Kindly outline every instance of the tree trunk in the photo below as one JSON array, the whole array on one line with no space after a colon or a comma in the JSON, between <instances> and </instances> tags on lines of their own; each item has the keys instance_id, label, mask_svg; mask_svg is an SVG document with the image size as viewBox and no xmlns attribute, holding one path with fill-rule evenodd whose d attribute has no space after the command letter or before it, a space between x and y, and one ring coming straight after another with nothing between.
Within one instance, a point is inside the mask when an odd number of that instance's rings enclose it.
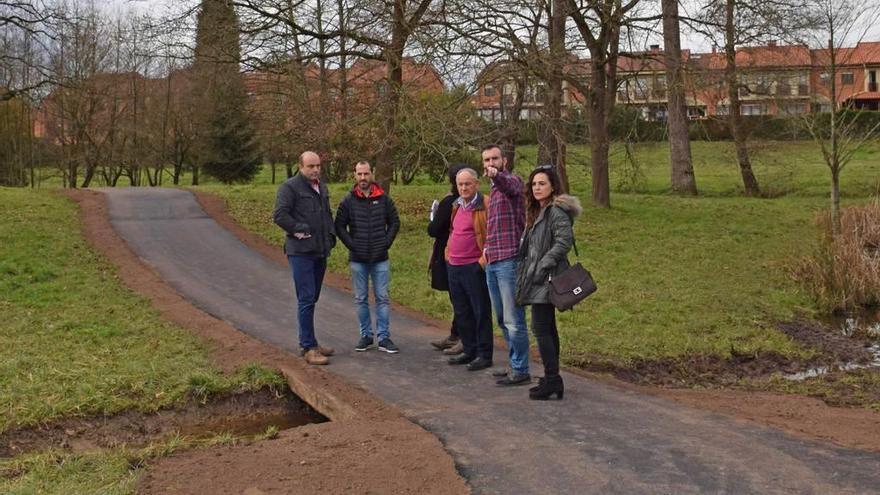
<instances>
[{"instance_id":1,"label":"tree trunk","mask_svg":"<svg viewBox=\"0 0 880 495\"><path fill-rule=\"evenodd\" d=\"M376 180L385 191L390 191L392 180L394 176L394 158L398 147L397 125L399 105L402 92L402 64L404 44L404 35L401 29L396 26L392 38L392 45L386 51L387 77L387 85L384 106L384 141L377 160ZM401 2L395 2L395 18L398 14L397 10L402 9ZM404 14L400 12L401 20Z\"/></svg>"},{"instance_id":2,"label":"tree trunk","mask_svg":"<svg viewBox=\"0 0 880 495\"><path fill-rule=\"evenodd\" d=\"M590 133L591 153L592 201L595 205L610 208L609 149L609 133L607 123L607 96L605 91L607 82L603 54L591 51L591 80L589 100L590 108Z\"/></svg>"},{"instance_id":3,"label":"tree trunk","mask_svg":"<svg viewBox=\"0 0 880 495\"><path fill-rule=\"evenodd\" d=\"M192 177L191 186L195 186L199 185L199 171L200 167L197 165L193 165L192 170Z\"/></svg>"},{"instance_id":4,"label":"tree trunk","mask_svg":"<svg viewBox=\"0 0 880 495\"><path fill-rule=\"evenodd\" d=\"M741 103L739 97L739 84L737 73L735 42L734 7L735 0L727 0L726 7L726 36L725 43L726 65L725 71L729 100L730 100L728 120L732 135L733 135L737 158L740 169L746 196L758 196L760 192L757 180L752 170L747 147L747 137L743 125L741 114Z\"/></svg>"},{"instance_id":5,"label":"tree trunk","mask_svg":"<svg viewBox=\"0 0 880 495\"><path fill-rule=\"evenodd\" d=\"M564 9L565 4L564 0L552 0L552 10L548 33L550 48L550 66L549 73L546 78L546 91L541 135L539 141L539 164L552 164L560 180L561 193L568 193L569 187L565 161L566 145L566 140L562 123L562 92L563 68L565 53L565 20L567 15Z\"/></svg>"},{"instance_id":6,"label":"tree trunk","mask_svg":"<svg viewBox=\"0 0 880 495\"><path fill-rule=\"evenodd\" d=\"M95 171L96 167L93 165L88 165L86 168L81 186L82 188L86 188L90 187L90 184L94 176Z\"/></svg>"},{"instance_id":7,"label":"tree trunk","mask_svg":"<svg viewBox=\"0 0 880 495\"><path fill-rule=\"evenodd\" d=\"M840 198L839 179L840 171L838 167L834 167L832 170L831 193L831 207L832 229L832 235L836 238L840 235L842 228L840 214Z\"/></svg>"},{"instance_id":8,"label":"tree trunk","mask_svg":"<svg viewBox=\"0 0 880 495\"><path fill-rule=\"evenodd\" d=\"M685 195L697 195L697 190L691 155L689 136L681 54L680 29L678 13L678 0L662 0L664 44L668 100L667 109L667 118L669 133L670 156L671 166L671 186L674 193Z\"/></svg>"}]
</instances>

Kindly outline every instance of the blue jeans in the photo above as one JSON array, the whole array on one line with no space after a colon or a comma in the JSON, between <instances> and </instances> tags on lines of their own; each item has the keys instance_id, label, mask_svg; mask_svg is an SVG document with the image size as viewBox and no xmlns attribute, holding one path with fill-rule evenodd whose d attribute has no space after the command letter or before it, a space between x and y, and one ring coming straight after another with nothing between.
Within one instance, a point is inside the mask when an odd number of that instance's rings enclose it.
<instances>
[{"instance_id":1,"label":"blue jeans","mask_svg":"<svg viewBox=\"0 0 880 495\"><path fill-rule=\"evenodd\" d=\"M524 307L516 305L515 301L517 262L515 258L489 263L486 268L486 280L491 301L497 320L509 349L509 360L511 369L519 373L529 373L529 342Z\"/></svg>"},{"instance_id":2,"label":"blue jeans","mask_svg":"<svg viewBox=\"0 0 880 495\"><path fill-rule=\"evenodd\" d=\"M464 353L469 356L480 357L491 361L493 356L493 344L491 324L491 304L487 289L485 273L479 263L458 266L447 264L449 280L449 291L453 306L454 315Z\"/></svg>"},{"instance_id":3,"label":"blue jeans","mask_svg":"<svg viewBox=\"0 0 880 495\"><path fill-rule=\"evenodd\" d=\"M314 324L314 309L319 296L327 264L326 257L308 256L288 256L288 261L292 271L297 300L299 335L299 347L305 350L316 348L318 344L315 337Z\"/></svg>"},{"instance_id":4,"label":"blue jeans","mask_svg":"<svg viewBox=\"0 0 880 495\"><path fill-rule=\"evenodd\" d=\"M389 337L390 303L389 291L390 277L390 265L389 260L379 262L369 263L350 262L356 308L359 322L360 336L369 338L373 336L368 296L369 292L369 282L372 278L373 292L376 304L376 334L379 342Z\"/></svg>"}]
</instances>

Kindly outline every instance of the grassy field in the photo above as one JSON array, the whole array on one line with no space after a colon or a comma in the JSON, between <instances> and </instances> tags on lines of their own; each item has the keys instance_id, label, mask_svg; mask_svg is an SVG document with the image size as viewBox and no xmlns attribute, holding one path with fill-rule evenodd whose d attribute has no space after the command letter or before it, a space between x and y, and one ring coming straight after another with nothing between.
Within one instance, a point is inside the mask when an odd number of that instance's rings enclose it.
<instances>
[{"instance_id":1,"label":"grassy field","mask_svg":"<svg viewBox=\"0 0 880 495\"><path fill-rule=\"evenodd\" d=\"M163 322L147 301L122 287L109 264L90 249L82 237L74 203L52 193L0 188L0 315L0 431L73 416L109 415L127 409L150 411L180 403L189 398L201 398L235 389L256 389L268 383L277 383L277 376L259 368L248 367L229 377L210 363L203 345L192 334ZM57 452L29 455L0 463L0 493L131 493L138 471L131 459L156 453L107 451L88 455L74 455ZM11 471L18 476L5 477Z\"/></svg>"},{"instance_id":2,"label":"grassy field","mask_svg":"<svg viewBox=\"0 0 880 495\"><path fill-rule=\"evenodd\" d=\"M586 303L560 316L564 361L626 363L636 359L652 359L698 353L728 354L735 352L775 351L787 355L804 352L771 327L773 322L792 318L797 313L813 313L812 306L787 274L790 262L810 250L816 235L812 217L827 206L827 172L812 143L764 143L755 147L755 171L764 189L785 195L770 200L737 197L741 182L730 143L695 142L695 172L702 196L693 199L668 196L668 152L665 143L637 144L635 158L643 178L636 184L622 184L622 149L617 145L612 154L614 188L640 191L612 194L613 209L587 207L575 226L582 260L596 278L601 290ZM420 184L394 187L392 193L402 214L402 231L391 252L393 267L392 298L439 318L448 318L450 312L446 295L429 290L425 268L431 242L425 233L430 202L446 193L446 185ZM276 186L265 183L265 173L255 185L227 187L205 185L204 189L225 197L233 216L249 228L280 245L283 235L270 219ZM858 154L843 175L842 191L847 201L860 202L880 190L880 147L876 146ZM587 148L569 147L572 191L588 206L590 183L586 164ZM332 254L330 270L347 273L347 251L341 246ZM518 170L524 174L534 162L535 147L521 147ZM336 204L348 189L347 183L331 185L331 201Z\"/></svg>"}]
</instances>

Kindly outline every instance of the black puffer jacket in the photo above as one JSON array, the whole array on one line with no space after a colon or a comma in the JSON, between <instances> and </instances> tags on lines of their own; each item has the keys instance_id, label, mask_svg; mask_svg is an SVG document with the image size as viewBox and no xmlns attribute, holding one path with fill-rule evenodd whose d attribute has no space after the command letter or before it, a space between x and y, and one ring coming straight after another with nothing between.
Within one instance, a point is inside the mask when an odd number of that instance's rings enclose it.
<instances>
[{"instance_id":1,"label":"black puffer jacket","mask_svg":"<svg viewBox=\"0 0 880 495\"><path fill-rule=\"evenodd\" d=\"M335 244L334 227L329 204L329 196L327 188L322 181L319 186L320 193L316 192L301 173L283 182L278 189L273 217L275 223L285 231L287 235L284 250L287 255L302 255L328 257Z\"/></svg>"},{"instance_id":2,"label":"black puffer jacket","mask_svg":"<svg viewBox=\"0 0 880 495\"><path fill-rule=\"evenodd\" d=\"M549 276L558 274L570 267L567 255L572 246L574 238L572 226L574 220L582 211L579 200L575 196L561 195L554 199L553 203L542 210L535 222L524 234L518 253L516 293L516 301L518 305L541 304L549 304Z\"/></svg>"},{"instance_id":3,"label":"black puffer jacket","mask_svg":"<svg viewBox=\"0 0 880 495\"><path fill-rule=\"evenodd\" d=\"M393 200L374 183L373 188L374 193L369 198L361 197L353 188L340 203L336 213L335 226L337 235L350 251L349 261L364 263L370 263L388 260L388 252L400 228L399 217Z\"/></svg>"}]
</instances>

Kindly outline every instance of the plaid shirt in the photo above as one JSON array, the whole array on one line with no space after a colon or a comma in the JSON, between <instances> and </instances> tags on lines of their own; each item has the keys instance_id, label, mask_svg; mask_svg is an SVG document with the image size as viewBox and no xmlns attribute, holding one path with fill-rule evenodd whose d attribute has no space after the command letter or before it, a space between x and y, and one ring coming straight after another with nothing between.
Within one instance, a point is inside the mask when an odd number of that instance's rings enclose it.
<instances>
[{"instance_id":1,"label":"plaid shirt","mask_svg":"<svg viewBox=\"0 0 880 495\"><path fill-rule=\"evenodd\" d=\"M489 263L506 260L515 256L524 230L525 216L525 202L523 182L518 176L506 170L501 170L492 180L487 225L487 237L484 250L486 258Z\"/></svg>"}]
</instances>

